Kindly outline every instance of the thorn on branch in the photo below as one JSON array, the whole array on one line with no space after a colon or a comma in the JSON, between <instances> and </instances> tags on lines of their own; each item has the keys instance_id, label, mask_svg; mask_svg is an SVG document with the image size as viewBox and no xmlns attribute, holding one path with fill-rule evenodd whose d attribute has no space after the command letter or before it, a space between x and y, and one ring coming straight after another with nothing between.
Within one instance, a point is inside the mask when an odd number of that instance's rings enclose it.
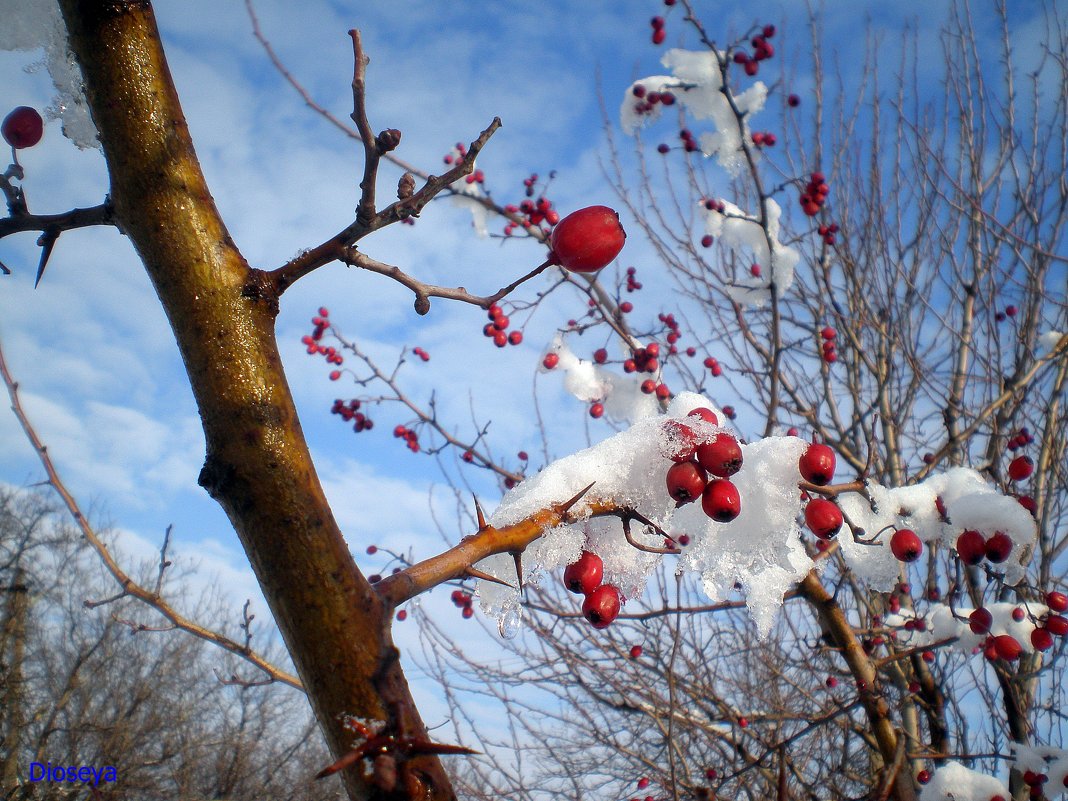
<instances>
[{"instance_id":1,"label":"thorn on branch","mask_svg":"<svg viewBox=\"0 0 1068 801\"><path fill-rule=\"evenodd\" d=\"M515 586L505 581L473 567L467 567L464 571L464 576L471 578L490 582L502 585L511 589L516 589Z\"/></svg>"},{"instance_id":2,"label":"thorn on branch","mask_svg":"<svg viewBox=\"0 0 1068 801\"><path fill-rule=\"evenodd\" d=\"M58 229L48 228L39 238L37 244L42 247L42 251L34 285L35 290L37 288L43 276L44 271L60 233Z\"/></svg>"}]
</instances>

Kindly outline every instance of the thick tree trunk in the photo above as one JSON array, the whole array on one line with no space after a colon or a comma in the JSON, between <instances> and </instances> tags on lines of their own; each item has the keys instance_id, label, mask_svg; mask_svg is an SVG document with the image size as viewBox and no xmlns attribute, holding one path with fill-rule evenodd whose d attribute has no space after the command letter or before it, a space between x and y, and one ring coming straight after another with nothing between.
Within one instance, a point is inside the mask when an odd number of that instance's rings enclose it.
<instances>
[{"instance_id":1,"label":"thick tree trunk","mask_svg":"<svg viewBox=\"0 0 1068 801\"><path fill-rule=\"evenodd\" d=\"M199 481L225 510L240 537L333 752L339 756L351 748L355 736L341 727L343 714L381 723L389 734L423 737L426 733L412 701L388 628L392 613L359 572L327 504L299 424L275 341L276 299L264 291L227 232L202 175L163 52L150 3L145 0L61 0L72 48L84 74L89 103L110 171L111 195L120 228L130 237L156 289L176 336L203 422L208 454ZM350 798L453 798L452 790L435 756L404 759L396 790L381 787L359 766L344 773Z\"/></svg>"}]
</instances>

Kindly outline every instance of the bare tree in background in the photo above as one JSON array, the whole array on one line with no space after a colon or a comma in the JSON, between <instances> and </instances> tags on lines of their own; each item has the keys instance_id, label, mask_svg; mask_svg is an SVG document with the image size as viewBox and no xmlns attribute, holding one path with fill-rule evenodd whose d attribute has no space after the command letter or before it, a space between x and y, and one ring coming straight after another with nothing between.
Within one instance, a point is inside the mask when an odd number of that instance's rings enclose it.
<instances>
[{"instance_id":1,"label":"bare tree in background","mask_svg":"<svg viewBox=\"0 0 1068 801\"><path fill-rule=\"evenodd\" d=\"M233 661L198 639L162 633L168 630L139 622L145 613L132 597L92 611L85 607L114 593L110 580L81 536L35 493L0 493L0 582L4 589L4 604L0 612L0 692L4 701L0 725L2 785L5 799L86 798L83 784L41 781L41 769L31 765L114 767L118 780L97 786L98 797L113 799L181 798L256 799L267 797L297 801L335 797L334 793L308 785L307 776L325 757L325 748L300 694L283 685L263 686L206 680L214 671L226 678L234 671ZM198 618L217 619L220 605L206 597L196 604ZM180 587L183 578L177 574L169 584Z\"/></svg>"}]
</instances>

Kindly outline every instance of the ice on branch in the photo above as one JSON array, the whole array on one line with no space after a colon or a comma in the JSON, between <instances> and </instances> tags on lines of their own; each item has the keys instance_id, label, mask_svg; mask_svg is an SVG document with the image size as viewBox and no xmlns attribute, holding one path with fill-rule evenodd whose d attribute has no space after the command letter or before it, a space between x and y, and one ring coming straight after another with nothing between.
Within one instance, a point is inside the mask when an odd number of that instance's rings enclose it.
<instances>
[{"instance_id":1,"label":"ice on branch","mask_svg":"<svg viewBox=\"0 0 1068 801\"><path fill-rule=\"evenodd\" d=\"M592 488L573 511L576 522L549 530L523 553L524 581L533 583L575 561L585 547L599 555L604 563L604 581L620 588L625 599L637 598L661 556L628 544L619 517L589 518L587 502L612 501L617 508L633 509L675 539L685 533L689 539L678 560L678 570L697 574L711 601L723 601L741 589L760 636L768 636L785 594L816 565L805 549L799 527L803 509L798 461L809 444L796 437L771 437L742 445L742 467L731 478L741 497L741 512L731 523L719 523L703 512L701 502L677 507L666 491L665 480L671 454L679 449L677 420L683 420L701 442L726 429L686 415L695 408L708 407L719 413L707 399L694 393L681 393L671 402L666 415L642 415L628 429L578 453L557 460L507 493L488 521L495 528L515 524L572 497L592 483ZM875 590L890 590L898 580L902 564L892 554L889 544L893 528L911 528L927 545L938 542L951 547L964 529L975 529L987 535L1003 530L1015 545L1008 561L993 566L1011 583L1023 575L1018 553L1037 535L1034 521L1014 498L1001 495L973 470L959 468L930 477L920 485L892 490L870 483L865 494L847 491L838 498L844 513L868 542L856 542L847 525L838 536L842 553L853 572ZM586 400L606 391L607 370L576 358L559 339L554 345L571 391ZM482 581L478 589L485 612L503 618L519 607L519 590ZM514 583L514 562L504 553L479 562L479 570ZM940 638L961 636L960 625L951 616L944 621L935 617L931 631ZM632 525L632 536L643 545L663 547L663 538L643 525ZM1027 642L1030 621L1017 631L1010 617L997 623Z\"/></svg>"},{"instance_id":2,"label":"ice on branch","mask_svg":"<svg viewBox=\"0 0 1068 801\"><path fill-rule=\"evenodd\" d=\"M916 647L953 640L946 647L967 655L984 646L990 637L1009 635L1015 639L1025 654L1035 652L1030 636L1050 611L1044 604L999 602L983 606L992 615L989 631L980 634L972 631L968 618L975 610L971 608L940 605L933 606L922 622L923 628L912 627L905 628L906 621L917 619L912 611L903 609L900 613L887 615L884 620L886 626L898 629L897 637L901 644L908 647ZM1013 616L1015 609L1024 609L1026 614L1022 620L1017 621Z\"/></svg>"},{"instance_id":3,"label":"ice on branch","mask_svg":"<svg viewBox=\"0 0 1068 801\"><path fill-rule=\"evenodd\" d=\"M988 537L1001 530L1015 543L1012 552L1004 562L993 566L1011 586L1025 575L1019 558L1023 548L1034 541L1037 531L1034 519L1015 499L1001 494L975 471L967 468L953 468L945 473L932 475L919 485L890 489L868 482L869 501L860 495L851 493L842 496L838 501L843 513L852 524L863 529L867 539L878 535L880 547L855 541L850 537L839 537L843 555L856 574L876 590L889 591L897 581L900 565L886 546L895 528L913 529L922 541L928 545L938 542L951 548L964 530L973 529ZM936 506L940 497L945 509L945 520Z\"/></svg>"},{"instance_id":4,"label":"ice on branch","mask_svg":"<svg viewBox=\"0 0 1068 801\"><path fill-rule=\"evenodd\" d=\"M1068 751L1060 748L1044 746L1028 746L1018 743L1013 743L1012 748L1015 760L1015 767L1022 773L1044 774L1049 780L1041 786L1045 794L1050 797L1068 794Z\"/></svg>"},{"instance_id":5,"label":"ice on branch","mask_svg":"<svg viewBox=\"0 0 1068 801\"><path fill-rule=\"evenodd\" d=\"M733 177L746 165L741 138L749 136L747 121L764 107L768 89L760 80L741 93L730 92L738 111L736 115L725 92L720 60L726 57L723 52L673 49L666 52L661 63L673 72L670 76L651 76L637 81L628 88L621 109L621 125L624 132L632 136L642 125L659 117L666 93L671 96L668 104L678 101L695 120L710 120L714 130L700 134L699 140L703 154L714 158Z\"/></svg>"},{"instance_id":6,"label":"ice on branch","mask_svg":"<svg viewBox=\"0 0 1068 801\"><path fill-rule=\"evenodd\" d=\"M1041 348L1048 352L1053 351L1065 336L1062 332L1052 330L1040 335L1038 341Z\"/></svg>"},{"instance_id":7,"label":"ice on branch","mask_svg":"<svg viewBox=\"0 0 1068 801\"><path fill-rule=\"evenodd\" d=\"M61 121L64 134L81 149L100 146L95 126L91 119L85 99L80 68L69 49L66 30L56 0L21 0L4 3L0 30L0 50L17 51L30 51L43 48L45 52L44 62L52 79L56 92L51 105L46 111L46 116Z\"/></svg>"},{"instance_id":8,"label":"ice on branch","mask_svg":"<svg viewBox=\"0 0 1068 801\"><path fill-rule=\"evenodd\" d=\"M711 209L703 202L701 208L705 216L705 231L736 253L736 262L743 265L757 264L761 266L760 276L753 276L748 268L723 288L732 300L743 305L761 305L770 300L770 282L775 281L777 294L780 298L793 284L796 266L800 259L800 252L779 242L781 209L774 199L766 200L767 216L766 232L759 219L745 213L738 207L726 201L720 201Z\"/></svg>"},{"instance_id":9,"label":"ice on branch","mask_svg":"<svg viewBox=\"0 0 1068 801\"><path fill-rule=\"evenodd\" d=\"M934 771L931 781L921 789L920 801L988 801L999 794L1003 799L1009 799L1010 795L1004 783L995 778L969 769L957 762L948 761Z\"/></svg>"},{"instance_id":10,"label":"ice on branch","mask_svg":"<svg viewBox=\"0 0 1068 801\"><path fill-rule=\"evenodd\" d=\"M453 183L451 187L454 193L451 198L453 204L469 211L472 217L472 226L479 237L484 238L488 236L488 229L487 225L488 213L487 209L478 199L486 196L476 183L467 183L462 179Z\"/></svg>"},{"instance_id":11,"label":"ice on branch","mask_svg":"<svg viewBox=\"0 0 1068 801\"><path fill-rule=\"evenodd\" d=\"M543 368L542 372L562 374L566 391L582 402L602 401L606 414L614 420L629 422L659 414L659 405L654 396L641 392L640 388L643 376L636 374L622 375L588 360L581 359L570 350L560 335L556 335L548 352L556 354L559 358L557 365L550 370Z\"/></svg>"}]
</instances>

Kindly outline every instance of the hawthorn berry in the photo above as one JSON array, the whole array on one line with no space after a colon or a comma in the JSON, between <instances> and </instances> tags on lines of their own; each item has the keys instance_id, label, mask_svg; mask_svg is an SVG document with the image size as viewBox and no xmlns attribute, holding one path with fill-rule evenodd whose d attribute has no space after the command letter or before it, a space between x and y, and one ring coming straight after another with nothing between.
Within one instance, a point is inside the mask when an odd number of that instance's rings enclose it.
<instances>
[{"instance_id":1,"label":"hawthorn berry","mask_svg":"<svg viewBox=\"0 0 1068 801\"><path fill-rule=\"evenodd\" d=\"M975 530L966 530L958 536L955 546L960 559L964 564L972 566L980 564L986 556L986 543L982 534Z\"/></svg>"},{"instance_id":2,"label":"hawthorn berry","mask_svg":"<svg viewBox=\"0 0 1068 801\"><path fill-rule=\"evenodd\" d=\"M1046 604L1051 611L1059 613L1068 610L1068 595L1057 591L1053 591L1046 594Z\"/></svg>"},{"instance_id":3,"label":"hawthorn berry","mask_svg":"<svg viewBox=\"0 0 1068 801\"><path fill-rule=\"evenodd\" d=\"M1012 540L1003 531L997 531L985 542L985 554L987 559L993 563L1000 563L1005 561L1011 553L1013 546Z\"/></svg>"},{"instance_id":4,"label":"hawthorn berry","mask_svg":"<svg viewBox=\"0 0 1068 801\"><path fill-rule=\"evenodd\" d=\"M891 538L890 545L892 553L899 561L906 562L916 561L922 553L923 548L922 543L918 536L913 530L903 528L895 531Z\"/></svg>"},{"instance_id":5,"label":"hawthorn berry","mask_svg":"<svg viewBox=\"0 0 1068 801\"><path fill-rule=\"evenodd\" d=\"M806 524L815 535L821 539L828 540L835 536L843 524L843 516L838 506L833 502L824 498L814 498L806 505L804 513Z\"/></svg>"},{"instance_id":6,"label":"hawthorn berry","mask_svg":"<svg viewBox=\"0 0 1068 801\"><path fill-rule=\"evenodd\" d=\"M1038 651L1045 651L1050 649L1053 644L1053 638L1049 631L1043 628L1035 628L1030 635L1030 640L1033 647Z\"/></svg>"},{"instance_id":7,"label":"hawthorn berry","mask_svg":"<svg viewBox=\"0 0 1068 801\"><path fill-rule=\"evenodd\" d=\"M1034 470L1034 462L1029 456L1021 455L1012 460L1008 468L1008 474L1011 479L1015 481L1021 481L1031 476Z\"/></svg>"},{"instance_id":8,"label":"hawthorn berry","mask_svg":"<svg viewBox=\"0 0 1068 801\"><path fill-rule=\"evenodd\" d=\"M811 443L799 459L799 470L802 476L808 481L819 486L824 486L832 480L835 470L836 457L833 450L825 444Z\"/></svg>"},{"instance_id":9,"label":"hawthorn berry","mask_svg":"<svg viewBox=\"0 0 1068 801\"><path fill-rule=\"evenodd\" d=\"M601 584L603 576L603 564L601 558L593 552L584 550L576 561L566 567L563 576L563 585L570 591L577 594L588 594Z\"/></svg>"},{"instance_id":10,"label":"hawthorn berry","mask_svg":"<svg viewBox=\"0 0 1068 801\"><path fill-rule=\"evenodd\" d=\"M692 410L688 413L688 416L696 417L713 425L719 425L719 419L715 412L706 407L699 407Z\"/></svg>"},{"instance_id":11,"label":"hawthorn berry","mask_svg":"<svg viewBox=\"0 0 1068 801\"><path fill-rule=\"evenodd\" d=\"M715 435L707 442L698 445L696 449L697 462L712 475L722 478L727 478L738 472L742 465L743 457L738 441L731 435L727 433L720 433Z\"/></svg>"},{"instance_id":12,"label":"hawthorn berry","mask_svg":"<svg viewBox=\"0 0 1068 801\"><path fill-rule=\"evenodd\" d=\"M12 110L0 124L0 134L7 143L14 149L22 149L32 147L39 143L43 135L43 120L40 114L33 108L26 106L19 106Z\"/></svg>"},{"instance_id":13,"label":"hawthorn berry","mask_svg":"<svg viewBox=\"0 0 1068 801\"><path fill-rule=\"evenodd\" d=\"M619 254L625 244L626 234L615 211L605 206L590 206L567 215L554 227L550 241L550 260L573 272L594 272L606 266Z\"/></svg>"},{"instance_id":14,"label":"hawthorn berry","mask_svg":"<svg viewBox=\"0 0 1068 801\"><path fill-rule=\"evenodd\" d=\"M702 495L702 508L707 516L718 522L726 523L735 519L741 511L740 496L735 485L727 479L714 479L707 484Z\"/></svg>"},{"instance_id":15,"label":"hawthorn berry","mask_svg":"<svg viewBox=\"0 0 1068 801\"><path fill-rule=\"evenodd\" d=\"M622 601L619 589L612 585L602 584L586 595L582 607L583 614L595 628L602 629L608 626L615 620L619 613Z\"/></svg>"},{"instance_id":16,"label":"hawthorn berry","mask_svg":"<svg viewBox=\"0 0 1068 801\"><path fill-rule=\"evenodd\" d=\"M1019 642L1013 636L1005 634L994 637L992 645L995 652L998 657L1007 661L1013 661L1018 660L1022 652L1022 648Z\"/></svg>"},{"instance_id":17,"label":"hawthorn berry","mask_svg":"<svg viewBox=\"0 0 1068 801\"><path fill-rule=\"evenodd\" d=\"M1044 622L1045 628L1052 634L1062 637L1068 635L1068 618L1056 614L1048 616Z\"/></svg>"},{"instance_id":18,"label":"hawthorn berry","mask_svg":"<svg viewBox=\"0 0 1068 801\"><path fill-rule=\"evenodd\" d=\"M989 632L993 622L993 617L991 612L985 608L981 607L972 611L969 615L969 627L972 632L976 634L985 634Z\"/></svg>"},{"instance_id":19,"label":"hawthorn berry","mask_svg":"<svg viewBox=\"0 0 1068 801\"><path fill-rule=\"evenodd\" d=\"M552 369L556 367L559 362L559 355L555 353L549 353L544 356L542 364L547 369Z\"/></svg>"},{"instance_id":20,"label":"hawthorn berry","mask_svg":"<svg viewBox=\"0 0 1068 801\"><path fill-rule=\"evenodd\" d=\"M629 654L631 659L636 659L640 657L643 653L643 649L641 645L636 645L631 647Z\"/></svg>"},{"instance_id":21,"label":"hawthorn berry","mask_svg":"<svg viewBox=\"0 0 1068 801\"><path fill-rule=\"evenodd\" d=\"M703 466L693 461L684 461L673 464L667 472L666 481L668 494L681 506L693 501L702 495L707 482L707 478Z\"/></svg>"}]
</instances>

